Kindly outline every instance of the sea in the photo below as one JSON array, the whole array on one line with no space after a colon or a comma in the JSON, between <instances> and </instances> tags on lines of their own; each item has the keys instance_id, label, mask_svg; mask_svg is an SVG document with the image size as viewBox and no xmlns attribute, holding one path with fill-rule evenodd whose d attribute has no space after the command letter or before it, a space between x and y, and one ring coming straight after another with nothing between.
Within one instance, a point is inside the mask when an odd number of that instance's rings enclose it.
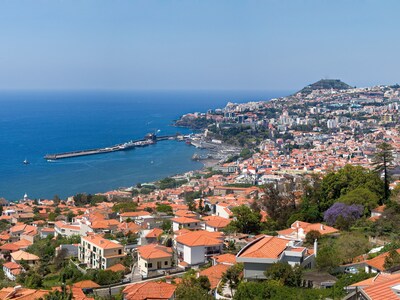
<instances>
[{"instance_id":1,"label":"sea","mask_svg":"<svg viewBox=\"0 0 400 300\"><path fill-rule=\"evenodd\" d=\"M88 91L0 91L0 196L12 201L22 199L25 193L32 199L51 199L56 195L63 198L79 193L97 193L157 180L173 175L203 168L202 163L191 159L194 153L201 153L200 150L179 141L163 141L148 147L97 155L80 157L49 162L43 158L46 154L110 146L136 139L142 138L148 133L156 132L160 135L174 134L178 132L185 134L192 133L190 129L171 126L174 120L188 112L205 112L209 109L222 108L229 102L266 101L274 97L285 96L291 93L286 91L116 91ZM27 165L23 163L25 159L29 161Z\"/></svg>"}]
</instances>

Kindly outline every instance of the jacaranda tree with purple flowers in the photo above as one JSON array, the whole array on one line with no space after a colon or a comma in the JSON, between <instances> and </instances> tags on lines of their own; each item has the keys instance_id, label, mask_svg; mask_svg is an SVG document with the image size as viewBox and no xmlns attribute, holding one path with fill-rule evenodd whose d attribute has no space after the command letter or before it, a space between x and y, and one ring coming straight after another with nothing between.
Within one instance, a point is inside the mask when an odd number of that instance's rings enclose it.
<instances>
[{"instance_id":1,"label":"jacaranda tree with purple flowers","mask_svg":"<svg viewBox=\"0 0 400 300\"><path fill-rule=\"evenodd\" d=\"M358 219L363 215L364 207L361 205L352 204L354 205L349 205L339 202L335 202L324 214L324 219L327 224L331 226L335 226L341 229L347 229L354 221Z\"/></svg>"}]
</instances>

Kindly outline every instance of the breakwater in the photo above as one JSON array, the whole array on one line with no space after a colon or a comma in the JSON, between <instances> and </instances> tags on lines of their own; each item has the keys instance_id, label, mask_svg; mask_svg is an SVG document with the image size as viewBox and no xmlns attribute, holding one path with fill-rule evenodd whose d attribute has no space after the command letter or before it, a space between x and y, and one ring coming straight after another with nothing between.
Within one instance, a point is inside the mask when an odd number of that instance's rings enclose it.
<instances>
[{"instance_id":1,"label":"breakwater","mask_svg":"<svg viewBox=\"0 0 400 300\"><path fill-rule=\"evenodd\" d=\"M139 147L143 147L151 145L158 141L176 139L177 135L156 136L155 134L147 134L144 139L134 140L124 143L102 148L98 148L83 150L72 151L52 154L46 154L43 158L49 161L77 157L84 156L101 154L119 151L123 151L128 150Z\"/></svg>"}]
</instances>

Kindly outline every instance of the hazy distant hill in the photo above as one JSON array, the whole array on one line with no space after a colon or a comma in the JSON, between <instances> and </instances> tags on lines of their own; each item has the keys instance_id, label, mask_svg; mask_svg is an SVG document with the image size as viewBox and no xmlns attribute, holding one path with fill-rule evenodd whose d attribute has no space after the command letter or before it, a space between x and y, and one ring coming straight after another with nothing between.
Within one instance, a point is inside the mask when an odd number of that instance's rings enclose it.
<instances>
[{"instance_id":1,"label":"hazy distant hill","mask_svg":"<svg viewBox=\"0 0 400 300\"><path fill-rule=\"evenodd\" d=\"M313 90L326 89L330 89L341 90L353 88L351 86L345 83L338 79L322 79L318 81L305 87L301 90L299 92L303 94L308 94L312 92Z\"/></svg>"}]
</instances>

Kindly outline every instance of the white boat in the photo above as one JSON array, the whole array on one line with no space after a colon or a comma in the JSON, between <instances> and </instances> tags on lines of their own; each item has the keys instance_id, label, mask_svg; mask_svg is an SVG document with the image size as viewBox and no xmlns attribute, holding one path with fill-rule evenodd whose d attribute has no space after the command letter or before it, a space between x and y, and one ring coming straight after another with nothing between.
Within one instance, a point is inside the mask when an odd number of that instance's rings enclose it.
<instances>
[{"instance_id":1,"label":"white boat","mask_svg":"<svg viewBox=\"0 0 400 300\"><path fill-rule=\"evenodd\" d=\"M31 163L25 158L25 161L24 159L23 164L27 165Z\"/></svg>"}]
</instances>

